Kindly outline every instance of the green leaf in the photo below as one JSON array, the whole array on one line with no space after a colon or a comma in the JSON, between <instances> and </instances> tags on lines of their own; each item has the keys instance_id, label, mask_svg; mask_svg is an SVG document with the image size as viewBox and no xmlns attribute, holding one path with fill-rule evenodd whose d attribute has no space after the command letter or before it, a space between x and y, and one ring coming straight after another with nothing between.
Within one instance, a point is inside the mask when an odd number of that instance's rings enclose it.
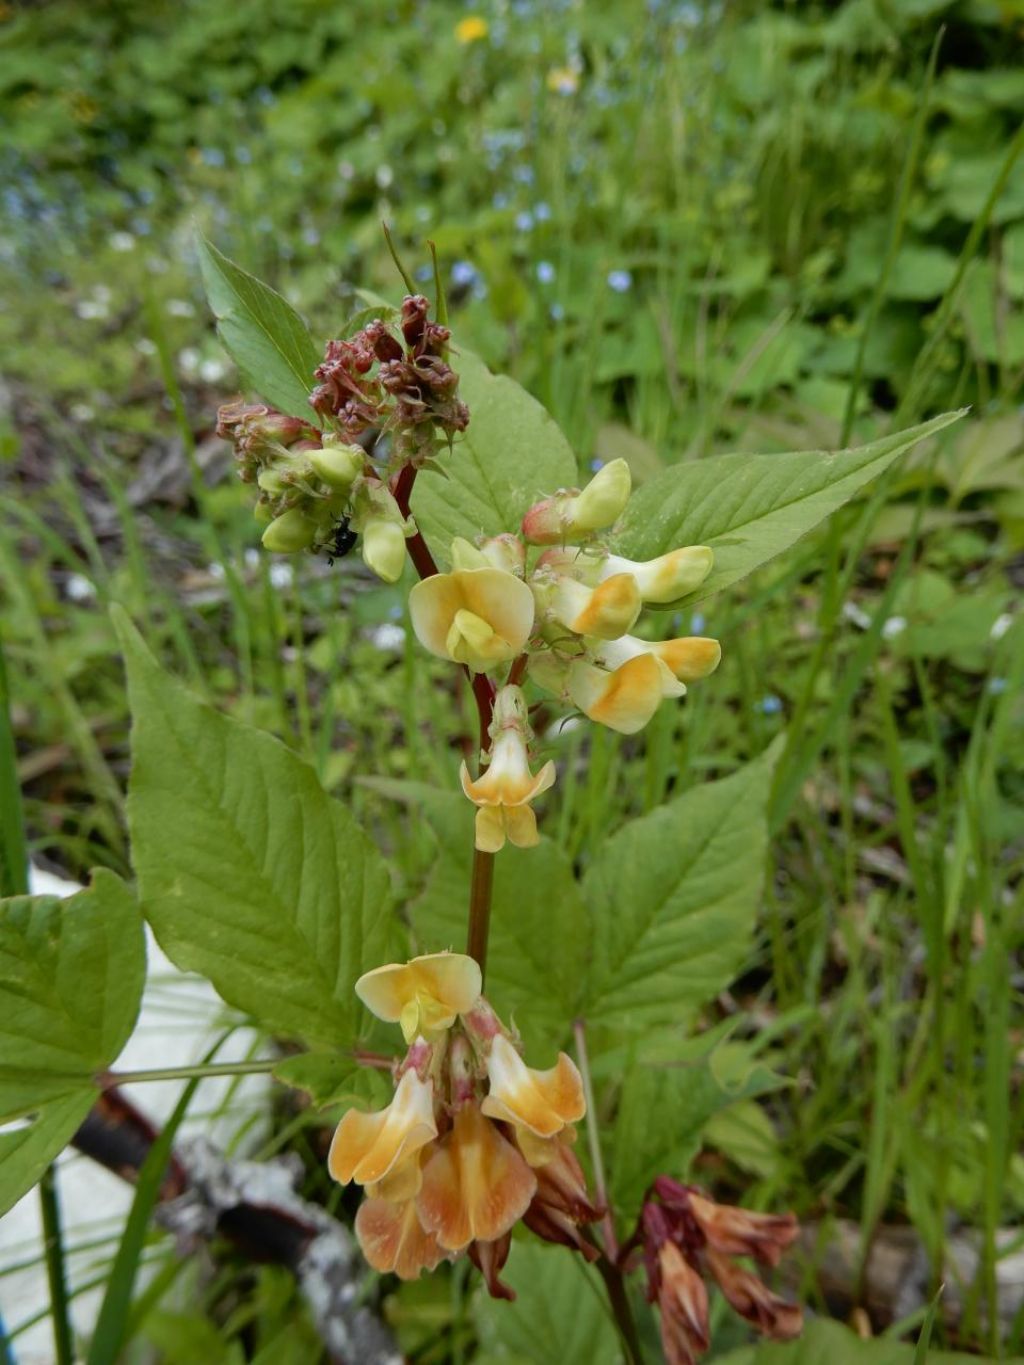
<instances>
[{"instance_id":1,"label":"green leaf","mask_svg":"<svg viewBox=\"0 0 1024 1365\"><path fill-rule=\"evenodd\" d=\"M52 1161L68 1144L90 1111L98 1093L96 1087L81 1087L41 1106L37 1115L0 1131L0 1217L4 1214L27 1192L37 1184Z\"/></svg>"},{"instance_id":2,"label":"green leaf","mask_svg":"<svg viewBox=\"0 0 1024 1365\"><path fill-rule=\"evenodd\" d=\"M575 1014L588 934L587 919L568 859L554 843L542 837L537 847L523 850L508 845L496 856L488 959L487 996L506 1022L512 1015L529 1048L549 1048L565 1043ZM461 796L412 783L389 783L379 788L421 807L437 839L439 853L422 896L411 907L419 953L451 948L464 951L473 843L474 807ZM547 1066L543 1055L532 1054L531 1065Z\"/></svg>"},{"instance_id":3,"label":"green leaf","mask_svg":"<svg viewBox=\"0 0 1024 1365\"><path fill-rule=\"evenodd\" d=\"M48 1164L72 1137L99 1093L95 1078L112 1064L129 1037L137 1015L145 974L145 952L141 915L132 894L112 872L96 871L91 886L65 901L51 896L19 896L0 902L0 1120L27 1119L0 1132L0 1213L8 1208L39 1179Z\"/></svg>"},{"instance_id":4,"label":"green leaf","mask_svg":"<svg viewBox=\"0 0 1024 1365\"><path fill-rule=\"evenodd\" d=\"M311 768L276 739L212 711L161 671L123 611L115 608L114 619L126 661L132 718L132 768L128 814L143 911L165 952L179 967L206 975L225 1001L255 1017L267 1030L326 1050L349 1046L367 1017L353 994L354 981L364 970L388 960L393 924L388 869L376 849L345 808L327 796Z\"/></svg>"},{"instance_id":5,"label":"green leaf","mask_svg":"<svg viewBox=\"0 0 1024 1365\"><path fill-rule=\"evenodd\" d=\"M779 746L777 741L758 760L726 779L704 785L628 824L605 843L584 877L583 899L588 909L591 958L580 1009L589 1023L612 1025L617 1032L683 1024L698 1006L726 986L749 951L762 880L766 842L765 807Z\"/></svg>"},{"instance_id":6,"label":"green leaf","mask_svg":"<svg viewBox=\"0 0 1024 1365\"><path fill-rule=\"evenodd\" d=\"M272 406L318 425L318 419L307 399L315 383L314 371L322 358L302 318L282 296L235 264L197 232L197 247L204 286L222 343L259 394Z\"/></svg>"},{"instance_id":7,"label":"green leaf","mask_svg":"<svg viewBox=\"0 0 1024 1365\"><path fill-rule=\"evenodd\" d=\"M731 454L714 456L673 467L652 478L634 492L621 523L615 550L632 558L649 559L682 545L703 544L715 550L715 564L709 578L684 600L693 604L736 582L784 550L846 502L911 446L943 429L962 415L963 410L942 415L904 432L889 435L861 448L834 452L800 452L760 455Z\"/></svg>"},{"instance_id":8,"label":"green leaf","mask_svg":"<svg viewBox=\"0 0 1024 1365\"><path fill-rule=\"evenodd\" d=\"M584 1362L588 1365L620 1365L622 1356L616 1331L604 1299L604 1293L598 1274L578 1256L561 1247L544 1248L533 1241L515 1241L502 1279L518 1294L515 1302L493 1300L481 1293L477 1298L474 1315L480 1340L481 1362L512 1362L516 1365L565 1365L569 1362Z\"/></svg>"},{"instance_id":9,"label":"green leaf","mask_svg":"<svg viewBox=\"0 0 1024 1365\"><path fill-rule=\"evenodd\" d=\"M145 953L141 916L132 894L112 872L98 870L91 886L65 901L51 896L13 897L0 905L0 1119L36 1112L41 1103L79 1091L112 1063L129 1037L137 1015L145 973Z\"/></svg>"},{"instance_id":10,"label":"green leaf","mask_svg":"<svg viewBox=\"0 0 1024 1365\"><path fill-rule=\"evenodd\" d=\"M277 1081L306 1092L318 1108L355 1103L373 1107L385 1103L392 1088L388 1072L357 1065L351 1058L333 1053L306 1052L286 1058L275 1066L273 1074Z\"/></svg>"},{"instance_id":11,"label":"green leaf","mask_svg":"<svg viewBox=\"0 0 1024 1365\"><path fill-rule=\"evenodd\" d=\"M716 1365L841 1365L913 1365L915 1348L885 1338L861 1339L839 1323L825 1319L808 1321L801 1339L786 1343L765 1343L735 1351L716 1359ZM978 1365L978 1356L957 1353L928 1351L928 1365ZM1004 1361L1004 1365L1024 1365L1020 1356Z\"/></svg>"},{"instance_id":12,"label":"green leaf","mask_svg":"<svg viewBox=\"0 0 1024 1365\"><path fill-rule=\"evenodd\" d=\"M445 566L449 561L448 548L454 535L468 538L517 531L524 512L542 496L578 482L578 463L563 433L541 405L510 378L493 375L472 352L453 352L452 363L460 375L459 396L470 406L469 426L450 453L443 453L438 461L446 476L427 470L418 477L412 497L412 511L436 559Z\"/></svg>"},{"instance_id":13,"label":"green leaf","mask_svg":"<svg viewBox=\"0 0 1024 1365\"><path fill-rule=\"evenodd\" d=\"M700 1147L703 1129L711 1117L735 1103L777 1088L783 1082L774 1073L754 1061L749 1046L720 1040L729 1025L676 1046L672 1062L633 1058L624 1068L611 1149L610 1188L612 1207L624 1220L635 1220L643 1194L656 1175L664 1173L679 1179L686 1178L690 1162Z\"/></svg>"}]
</instances>

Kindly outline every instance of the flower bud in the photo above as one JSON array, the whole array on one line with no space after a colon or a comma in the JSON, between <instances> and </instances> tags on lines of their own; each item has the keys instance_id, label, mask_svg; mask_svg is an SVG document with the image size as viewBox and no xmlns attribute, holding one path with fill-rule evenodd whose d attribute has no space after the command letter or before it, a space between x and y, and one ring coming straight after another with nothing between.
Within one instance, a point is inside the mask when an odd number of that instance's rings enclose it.
<instances>
[{"instance_id":1,"label":"flower bud","mask_svg":"<svg viewBox=\"0 0 1024 1365\"><path fill-rule=\"evenodd\" d=\"M617 459L602 467L586 487L578 492L564 490L536 504L527 511L522 521L522 534L528 542L541 545L552 545L577 539L592 532L612 525L622 513L630 496L631 478L628 464L622 459Z\"/></svg>"},{"instance_id":2,"label":"flower bud","mask_svg":"<svg viewBox=\"0 0 1024 1365\"><path fill-rule=\"evenodd\" d=\"M323 447L310 453L309 459L316 474L333 489L347 493L362 471L366 461L365 451L358 445L341 443L330 436L325 436Z\"/></svg>"},{"instance_id":3,"label":"flower bud","mask_svg":"<svg viewBox=\"0 0 1024 1365\"><path fill-rule=\"evenodd\" d=\"M310 547L314 542L318 529L317 524L296 508L291 508L277 516L267 527L262 536L262 543L265 548L276 553L297 553Z\"/></svg>"},{"instance_id":4,"label":"flower bud","mask_svg":"<svg viewBox=\"0 0 1024 1365\"><path fill-rule=\"evenodd\" d=\"M369 518L363 527L361 545L362 557L368 568L386 583L396 583L401 576L405 559L405 535L402 527L390 520L379 518Z\"/></svg>"}]
</instances>

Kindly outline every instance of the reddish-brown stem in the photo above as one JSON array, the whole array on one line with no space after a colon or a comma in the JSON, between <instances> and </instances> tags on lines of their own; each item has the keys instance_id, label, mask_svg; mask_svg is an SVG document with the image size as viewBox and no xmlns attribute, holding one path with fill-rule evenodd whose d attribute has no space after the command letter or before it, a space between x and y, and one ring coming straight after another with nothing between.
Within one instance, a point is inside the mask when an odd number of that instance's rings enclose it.
<instances>
[{"instance_id":1,"label":"reddish-brown stem","mask_svg":"<svg viewBox=\"0 0 1024 1365\"><path fill-rule=\"evenodd\" d=\"M489 930L494 855L474 849L470 897L467 953L477 961L483 974L485 970ZM490 732L496 691L493 682L483 674L475 674L464 668L469 679L478 710L480 750L485 752L489 746ZM440 572L423 537L418 533L405 541L411 560L422 580ZM403 516L409 517L412 491L418 471L412 464L405 464L395 479L391 490Z\"/></svg>"},{"instance_id":2,"label":"reddish-brown stem","mask_svg":"<svg viewBox=\"0 0 1024 1365\"><path fill-rule=\"evenodd\" d=\"M481 973L485 974L489 930L494 864L495 855L474 848L470 896L467 953L480 965Z\"/></svg>"},{"instance_id":3,"label":"reddish-brown stem","mask_svg":"<svg viewBox=\"0 0 1024 1365\"><path fill-rule=\"evenodd\" d=\"M380 1054L358 1049L353 1049L353 1058L359 1065L374 1069L391 1070L395 1063L395 1058Z\"/></svg>"}]
</instances>

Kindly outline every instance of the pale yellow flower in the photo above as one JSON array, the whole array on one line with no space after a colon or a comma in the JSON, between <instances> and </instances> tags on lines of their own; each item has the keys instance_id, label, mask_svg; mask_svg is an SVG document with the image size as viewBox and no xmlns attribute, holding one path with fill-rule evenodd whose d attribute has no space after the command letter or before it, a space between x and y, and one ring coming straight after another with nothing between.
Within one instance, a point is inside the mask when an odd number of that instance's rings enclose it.
<instances>
[{"instance_id":1,"label":"pale yellow flower","mask_svg":"<svg viewBox=\"0 0 1024 1365\"><path fill-rule=\"evenodd\" d=\"M512 660L524 649L533 628L535 610L533 594L523 580L498 568L477 568L434 575L417 583L410 592L409 607L413 628L420 642L434 655L460 663L479 673Z\"/></svg>"},{"instance_id":2,"label":"pale yellow flower","mask_svg":"<svg viewBox=\"0 0 1024 1365\"><path fill-rule=\"evenodd\" d=\"M355 986L358 997L375 1016L387 1022L399 1022L407 1043L422 1033L428 1037L450 1027L458 1016L471 1010L480 995L482 984L480 968L473 958L463 954L442 952L420 956L405 964L390 964L374 969L360 977Z\"/></svg>"}]
</instances>

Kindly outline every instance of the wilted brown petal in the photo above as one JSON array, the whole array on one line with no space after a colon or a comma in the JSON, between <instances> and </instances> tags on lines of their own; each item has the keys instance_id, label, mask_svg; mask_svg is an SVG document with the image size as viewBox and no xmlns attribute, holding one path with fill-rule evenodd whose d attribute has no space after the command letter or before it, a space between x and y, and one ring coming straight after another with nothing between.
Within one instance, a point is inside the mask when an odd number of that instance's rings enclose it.
<instances>
[{"instance_id":1,"label":"wilted brown petal","mask_svg":"<svg viewBox=\"0 0 1024 1365\"><path fill-rule=\"evenodd\" d=\"M732 1206L718 1204L691 1191L689 1198L689 1207L710 1247L724 1256L753 1256L763 1264L774 1266L778 1264L782 1251L796 1239L799 1229L795 1215L788 1213L779 1215L755 1212Z\"/></svg>"},{"instance_id":2,"label":"wilted brown petal","mask_svg":"<svg viewBox=\"0 0 1024 1365\"><path fill-rule=\"evenodd\" d=\"M698 1272L686 1261L678 1247L673 1242L665 1242L658 1252L659 1285L658 1299L663 1347L668 1365L694 1365L698 1353L707 1350L709 1343L708 1302L706 1287Z\"/></svg>"},{"instance_id":3,"label":"wilted brown petal","mask_svg":"<svg viewBox=\"0 0 1024 1365\"><path fill-rule=\"evenodd\" d=\"M767 1336L781 1340L799 1336L803 1323L801 1307L787 1302L774 1293L753 1273L737 1265L721 1253L709 1249L707 1253L708 1264L724 1295L733 1309Z\"/></svg>"},{"instance_id":4,"label":"wilted brown petal","mask_svg":"<svg viewBox=\"0 0 1024 1365\"><path fill-rule=\"evenodd\" d=\"M475 1241L470 1244L467 1255L483 1276L489 1293L492 1298L516 1301L516 1292L500 1280L499 1275L508 1259L511 1243L510 1231L497 1240L488 1242Z\"/></svg>"}]
</instances>

